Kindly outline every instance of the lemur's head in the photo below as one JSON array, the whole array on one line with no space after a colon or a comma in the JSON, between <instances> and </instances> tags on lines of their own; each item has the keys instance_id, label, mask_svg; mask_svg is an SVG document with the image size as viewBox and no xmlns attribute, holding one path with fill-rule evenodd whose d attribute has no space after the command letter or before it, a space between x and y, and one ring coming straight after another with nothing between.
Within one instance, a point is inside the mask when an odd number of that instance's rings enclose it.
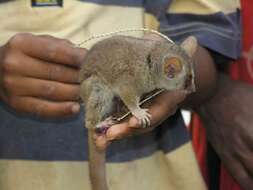
<instances>
[{"instance_id":1,"label":"lemur's head","mask_svg":"<svg viewBox=\"0 0 253 190\"><path fill-rule=\"evenodd\" d=\"M159 64L156 64L156 73L161 80L163 88L169 90L180 89L184 89L190 92L195 91L194 79L193 56L197 49L197 41L195 37L191 36L186 39L179 45L170 43L165 41L161 42L159 48L159 44L157 44L150 56L153 57L154 62Z\"/></svg>"}]
</instances>

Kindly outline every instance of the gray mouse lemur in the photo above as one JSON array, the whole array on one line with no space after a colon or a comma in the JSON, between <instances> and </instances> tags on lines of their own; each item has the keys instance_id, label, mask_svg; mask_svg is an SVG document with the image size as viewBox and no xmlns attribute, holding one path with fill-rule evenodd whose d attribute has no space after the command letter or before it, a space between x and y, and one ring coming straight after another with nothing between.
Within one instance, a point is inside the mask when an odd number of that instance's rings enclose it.
<instances>
[{"instance_id":1,"label":"gray mouse lemur","mask_svg":"<svg viewBox=\"0 0 253 190\"><path fill-rule=\"evenodd\" d=\"M93 136L96 126L109 116L114 106L113 101L114 97L120 98L132 115L141 121L143 127L149 126L151 117L147 110L140 107L139 103L143 94L159 89L172 90L185 90L189 92L194 91L194 81L192 57L197 49L197 40L193 37L189 37L179 45L163 40L158 40L121 36L114 36L99 42L92 47L87 54L81 68L80 75L81 90L80 94L85 106L85 125L88 129L89 141L89 164L90 176L93 190L109 190L106 182L105 163L105 151L98 149L94 143Z\"/></svg>"}]
</instances>

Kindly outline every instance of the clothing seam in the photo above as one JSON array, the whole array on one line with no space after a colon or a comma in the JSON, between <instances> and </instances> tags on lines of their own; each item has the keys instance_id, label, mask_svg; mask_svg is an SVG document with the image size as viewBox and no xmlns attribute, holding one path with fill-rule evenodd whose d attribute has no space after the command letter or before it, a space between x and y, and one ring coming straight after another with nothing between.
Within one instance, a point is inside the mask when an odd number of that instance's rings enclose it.
<instances>
[{"instance_id":1,"label":"clothing seam","mask_svg":"<svg viewBox=\"0 0 253 190\"><path fill-rule=\"evenodd\" d=\"M173 28L169 28L165 30L170 31L182 29L194 27L203 27L214 28L220 30L221 30L228 33L233 33L233 30L226 29L217 27L213 25L200 22L193 22L189 23L186 23L178 24L174 26L171 27Z\"/></svg>"},{"instance_id":2,"label":"clothing seam","mask_svg":"<svg viewBox=\"0 0 253 190\"><path fill-rule=\"evenodd\" d=\"M169 37L182 35L188 33L198 32L202 31L206 31L217 34L218 35L228 39L232 39L233 41L240 40L240 37L236 37L235 34L234 36L230 36L218 31L210 28L206 28L202 27L204 28L198 28L185 30L183 31L171 32L170 29L164 29L166 28L160 29L160 32L165 33L166 33L170 36ZM238 36L240 36L239 34ZM236 38L235 40L235 36Z\"/></svg>"}]
</instances>

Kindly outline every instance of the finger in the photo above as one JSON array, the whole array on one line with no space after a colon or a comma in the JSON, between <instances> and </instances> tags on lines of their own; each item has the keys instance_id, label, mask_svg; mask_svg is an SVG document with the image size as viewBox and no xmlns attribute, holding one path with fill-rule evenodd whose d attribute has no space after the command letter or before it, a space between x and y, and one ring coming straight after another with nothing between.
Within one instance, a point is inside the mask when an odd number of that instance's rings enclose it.
<instances>
[{"instance_id":1,"label":"finger","mask_svg":"<svg viewBox=\"0 0 253 190\"><path fill-rule=\"evenodd\" d=\"M240 138L240 136L237 136L237 144L239 148L236 150L233 149L234 154L237 159L241 161L242 164L250 176L253 178L253 152L248 145L245 144L245 139Z\"/></svg>"},{"instance_id":2,"label":"finger","mask_svg":"<svg viewBox=\"0 0 253 190\"><path fill-rule=\"evenodd\" d=\"M251 176L253 182L253 152L248 152L248 154L240 155L240 160L241 160L244 167L247 171L250 176Z\"/></svg>"},{"instance_id":3,"label":"finger","mask_svg":"<svg viewBox=\"0 0 253 190\"><path fill-rule=\"evenodd\" d=\"M109 128L106 134L106 139L110 141L112 140L116 140L128 137L135 135L143 134L144 133L152 130L154 128L150 127L146 128L141 128L141 124L142 125L137 118L133 117L130 117L129 120L123 122L112 126Z\"/></svg>"},{"instance_id":4,"label":"finger","mask_svg":"<svg viewBox=\"0 0 253 190\"><path fill-rule=\"evenodd\" d=\"M253 189L253 181L252 179L247 172L244 167L240 162L230 155L228 155L225 159L223 163L231 174L236 180L245 190L249 189Z\"/></svg>"},{"instance_id":5,"label":"finger","mask_svg":"<svg viewBox=\"0 0 253 190\"><path fill-rule=\"evenodd\" d=\"M180 103L186 98L187 92L183 90L179 90L175 91L170 91L162 93L156 97L154 99L152 102L151 107L154 106L159 106L165 109L166 109L166 111L170 112L174 107Z\"/></svg>"},{"instance_id":6,"label":"finger","mask_svg":"<svg viewBox=\"0 0 253 190\"><path fill-rule=\"evenodd\" d=\"M79 85L74 85L68 84L52 81L48 81L44 80L25 77L11 76L10 75L8 80L7 78L7 84L9 87L7 91L7 93L17 96L29 96L43 98L50 100L63 101L75 101L79 100L79 98L80 90Z\"/></svg>"},{"instance_id":7,"label":"finger","mask_svg":"<svg viewBox=\"0 0 253 190\"><path fill-rule=\"evenodd\" d=\"M22 75L30 77L35 78L50 80L62 82L73 83L78 83L78 81L79 69L74 68L63 65L51 63L34 58L21 54L19 58L18 59L23 61L17 61L6 64L10 64L5 68L9 68L9 72L11 72L15 74Z\"/></svg>"},{"instance_id":8,"label":"finger","mask_svg":"<svg viewBox=\"0 0 253 190\"><path fill-rule=\"evenodd\" d=\"M120 123L122 124L118 124L113 126L109 128L106 134L106 139L110 141L112 140L121 139L125 137L130 136L130 135L132 131L132 129L128 127L127 123Z\"/></svg>"},{"instance_id":9,"label":"finger","mask_svg":"<svg viewBox=\"0 0 253 190\"><path fill-rule=\"evenodd\" d=\"M99 136L95 139L95 143L97 147L99 150L103 150L106 149L106 148L110 143L106 138L105 136Z\"/></svg>"},{"instance_id":10,"label":"finger","mask_svg":"<svg viewBox=\"0 0 253 190\"><path fill-rule=\"evenodd\" d=\"M78 113L80 109L80 105L74 102L52 102L45 100L39 99L32 97L13 97L9 100L9 104L17 111L23 113L28 113L41 117L50 118L61 117L65 117L74 114Z\"/></svg>"},{"instance_id":11,"label":"finger","mask_svg":"<svg viewBox=\"0 0 253 190\"><path fill-rule=\"evenodd\" d=\"M10 41L10 45L14 48L18 48L20 49L26 54L30 56L44 60L50 62L69 65L73 66L77 66L79 67L81 63L84 58L86 51L85 49L80 48L76 48L70 41L56 38L55 37L43 35L44 36L36 36L31 34L25 33L21 34L18 34L13 37Z\"/></svg>"},{"instance_id":12,"label":"finger","mask_svg":"<svg viewBox=\"0 0 253 190\"><path fill-rule=\"evenodd\" d=\"M178 91L176 92L170 92L164 93L158 96L152 102L150 106L149 104L148 111L151 116L150 122L151 126L147 128L141 128L141 122L136 118L132 116L129 120L124 121L118 124L111 126L108 130L106 134L108 140L120 139L123 138L138 134L140 134L153 130L153 128L160 124L163 120L164 121L172 112L173 114L178 103L182 101L185 97L186 96L185 92Z\"/></svg>"}]
</instances>

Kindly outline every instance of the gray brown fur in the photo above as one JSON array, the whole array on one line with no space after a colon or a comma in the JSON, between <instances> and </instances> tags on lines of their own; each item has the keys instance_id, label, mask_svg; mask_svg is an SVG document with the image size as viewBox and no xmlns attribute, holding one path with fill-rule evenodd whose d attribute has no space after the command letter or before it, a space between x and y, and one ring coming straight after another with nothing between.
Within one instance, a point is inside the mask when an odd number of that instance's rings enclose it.
<instances>
[{"instance_id":1,"label":"gray brown fur","mask_svg":"<svg viewBox=\"0 0 253 190\"><path fill-rule=\"evenodd\" d=\"M157 89L175 90L180 89L185 89L185 84L189 77L192 83L190 91L193 86L193 66L191 58L197 46L196 40L192 37L184 41L181 46L164 41L153 40L122 36L115 36L96 43L87 54L80 72L81 92L81 97L84 103L86 112L85 117L85 125L89 131L89 153L90 175L93 190L108 190L105 171L105 152L97 149L93 141L92 137L94 133L94 128L109 115L113 107L113 99L115 96L120 98L124 103L132 114L147 124L150 117L146 110L141 109L138 104L142 95ZM162 69L162 65L165 57L177 57L183 64L182 72L172 79L168 79L164 74Z\"/></svg>"}]
</instances>

